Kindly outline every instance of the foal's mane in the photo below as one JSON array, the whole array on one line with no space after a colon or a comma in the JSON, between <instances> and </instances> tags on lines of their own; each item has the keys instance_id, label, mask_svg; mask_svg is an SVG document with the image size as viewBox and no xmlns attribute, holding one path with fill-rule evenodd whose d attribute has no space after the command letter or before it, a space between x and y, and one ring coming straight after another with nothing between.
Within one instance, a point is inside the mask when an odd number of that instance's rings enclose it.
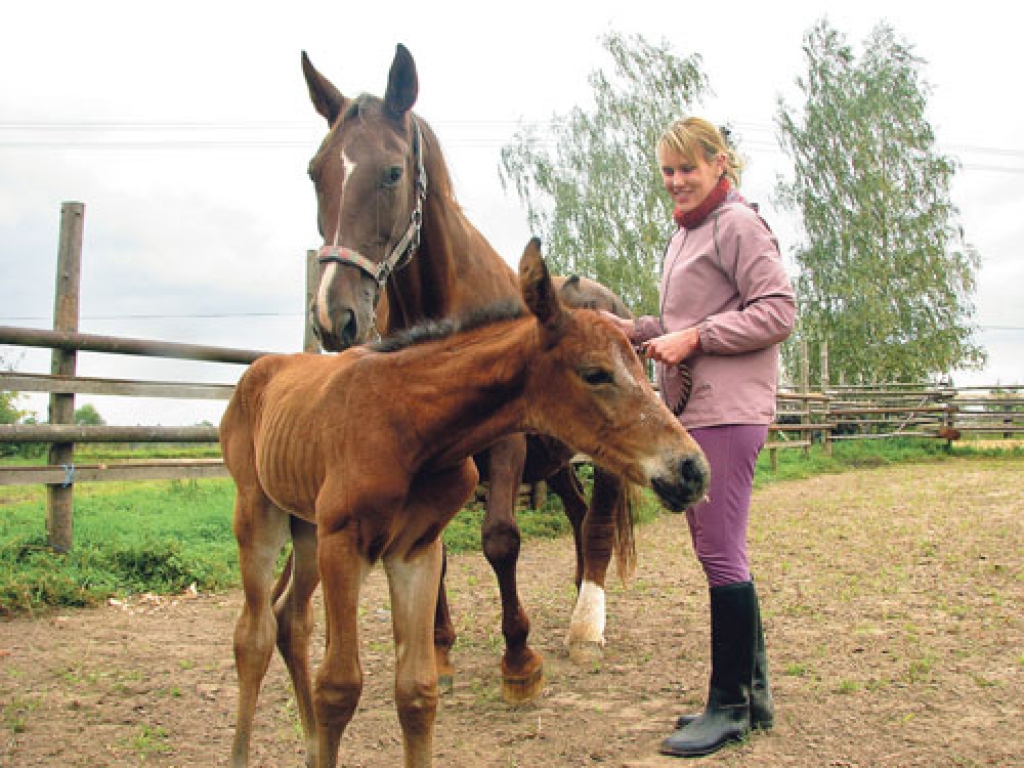
<instances>
[{"instance_id":1,"label":"foal's mane","mask_svg":"<svg viewBox=\"0 0 1024 768\"><path fill-rule=\"evenodd\" d=\"M382 353L390 353L428 342L441 340L488 326L521 318L526 315L526 310L518 300L506 299L470 311L459 316L425 320L409 328L390 335L368 345L371 350Z\"/></svg>"}]
</instances>

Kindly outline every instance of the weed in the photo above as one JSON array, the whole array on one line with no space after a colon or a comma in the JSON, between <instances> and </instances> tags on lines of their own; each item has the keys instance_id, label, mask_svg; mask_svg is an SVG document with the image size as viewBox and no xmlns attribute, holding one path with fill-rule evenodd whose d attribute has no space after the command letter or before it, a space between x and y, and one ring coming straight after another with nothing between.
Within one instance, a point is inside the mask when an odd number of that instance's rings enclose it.
<instances>
[{"instance_id":1,"label":"weed","mask_svg":"<svg viewBox=\"0 0 1024 768\"><path fill-rule=\"evenodd\" d=\"M842 680L836 688L834 692L844 695L851 694L857 692L860 688L860 684L854 681L848 680Z\"/></svg>"},{"instance_id":2,"label":"weed","mask_svg":"<svg viewBox=\"0 0 1024 768\"><path fill-rule=\"evenodd\" d=\"M927 655L911 661L908 668L908 679L911 684L925 683L931 680L933 667L935 661L933 657Z\"/></svg>"},{"instance_id":3,"label":"weed","mask_svg":"<svg viewBox=\"0 0 1024 768\"><path fill-rule=\"evenodd\" d=\"M167 732L160 726L153 727L142 723L136 736L130 742L129 746L141 755L144 759L150 755L167 754L172 750Z\"/></svg>"},{"instance_id":4,"label":"weed","mask_svg":"<svg viewBox=\"0 0 1024 768\"><path fill-rule=\"evenodd\" d=\"M33 699L22 697L15 697L3 707L2 713L5 726L14 733L23 733L28 727L29 714L39 706L39 702Z\"/></svg>"},{"instance_id":5,"label":"weed","mask_svg":"<svg viewBox=\"0 0 1024 768\"><path fill-rule=\"evenodd\" d=\"M805 664L797 662L788 664L783 671L784 675L795 677L804 677L807 673L807 668Z\"/></svg>"}]
</instances>

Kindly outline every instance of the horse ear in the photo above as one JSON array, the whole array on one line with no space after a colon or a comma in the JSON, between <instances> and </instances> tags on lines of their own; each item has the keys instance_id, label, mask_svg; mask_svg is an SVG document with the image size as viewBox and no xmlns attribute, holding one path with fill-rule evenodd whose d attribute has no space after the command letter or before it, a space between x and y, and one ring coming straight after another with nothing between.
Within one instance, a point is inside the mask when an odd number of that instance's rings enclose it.
<instances>
[{"instance_id":1,"label":"horse ear","mask_svg":"<svg viewBox=\"0 0 1024 768\"><path fill-rule=\"evenodd\" d=\"M554 343L563 330L564 312L546 265L540 252L540 240L535 237L529 241L520 260L519 275L523 299L529 309L537 318L545 332L547 343Z\"/></svg>"},{"instance_id":2,"label":"horse ear","mask_svg":"<svg viewBox=\"0 0 1024 768\"><path fill-rule=\"evenodd\" d=\"M302 67L311 99L316 111L326 119L329 126L333 126L345 106L346 99L336 87L315 69L305 51L302 51Z\"/></svg>"},{"instance_id":3,"label":"horse ear","mask_svg":"<svg viewBox=\"0 0 1024 768\"><path fill-rule=\"evenodd\" d=\"M396 53L389 72L388 84L384 99L385 112L390 118L399 119L413 107L418 95L418 81L415 63L411 54L403 44L397 44Z\"/></svg>"}]
</instances>

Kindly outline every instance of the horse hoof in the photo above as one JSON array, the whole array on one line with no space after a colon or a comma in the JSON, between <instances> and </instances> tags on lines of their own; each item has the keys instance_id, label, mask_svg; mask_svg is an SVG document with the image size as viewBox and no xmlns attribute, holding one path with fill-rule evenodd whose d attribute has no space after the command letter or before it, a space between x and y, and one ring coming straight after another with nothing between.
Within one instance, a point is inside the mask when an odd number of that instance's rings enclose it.
<instances>
[{"instance_id":1,"label":"horse hoof","mask_svg":"<svg viewBox=\"0 0 1024 768\"><path fill-rule=\"evenodd\" d=\"M453 693L454 685L454 674L442 674L438 676L438 689L440 695L449 695Z\"/></svg>"},{"instance_id":2,"label":"horse hoof","mask_svg":"<svg viewBox=\"0 0 1024 768\"><path fill-rule=\"evenodd\" d=\"M503 675L502 686L502 695L505 702L511 705L523 704L535 698L543 688L544 683L543 666L538 666L533 671L522 676Z\"/></svg>"},{"instance_id":3,"label":"horse hoof","mask_svg":"<svg viewBox=\"0 0 1024 768\"><path fill-rule=\"evenodd\" d=\"M576 641L567 644L568 654L571 661L578 666L590 666L600 661L603 657L603 651L604 643L596 641Z\"/></svg>"}]
</instances>

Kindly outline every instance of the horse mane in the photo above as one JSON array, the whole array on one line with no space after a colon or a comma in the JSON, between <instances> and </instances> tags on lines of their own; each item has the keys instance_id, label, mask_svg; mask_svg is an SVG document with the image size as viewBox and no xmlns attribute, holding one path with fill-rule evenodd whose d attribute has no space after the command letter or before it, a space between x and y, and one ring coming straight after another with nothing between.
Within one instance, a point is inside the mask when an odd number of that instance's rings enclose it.
<instances>
[{"instance_id":1,"label":"horse mane","mask_svg":"<svg viewBox=\"0 0 1024 768\"><path fill-rule=\"evenodd\" d=\"M419 123L425 147L424 156L424 162L428 180L428 194L434 193L443 198L456 209L462 210L455 195L454 187L446 161L441 150L440 143L430 124L417 114L413 113L414 119Z\"/></svg>"},{"instance_id":2,"label":"horse mane","mask_svg":"<svg viewBox=\"0 0 1024 768\"><path fill-rule=\"evenodd\" d=\"M446 339L453 336L469 332L483 327L525 317L526 311L521 302L515 299L507 299L471 310L459 316L425 320L409 328L390 335L368 345L372 351L386 354L396 352L424 343Z\"/></svg>"}]
</instances>

